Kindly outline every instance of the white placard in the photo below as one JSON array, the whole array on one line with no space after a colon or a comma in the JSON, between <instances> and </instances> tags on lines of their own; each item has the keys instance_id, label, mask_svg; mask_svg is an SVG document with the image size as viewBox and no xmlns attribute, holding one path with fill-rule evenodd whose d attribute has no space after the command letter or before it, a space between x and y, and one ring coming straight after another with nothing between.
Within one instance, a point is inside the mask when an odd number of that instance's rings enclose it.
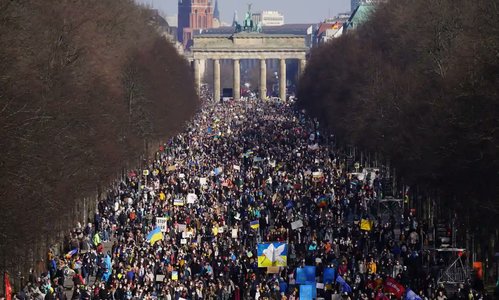
<instances>
[{"instance_id":1,"label":"white placard","mask_svg":"<svg viewBox=\"0 0 499 300\"><path fill-rule=\"evenodd\" d=\"M240 171L240 166L236 165L233 165L233 169L239 171Z\"/></svg>"},{"instance_id":2,"label":"white placard","mask_svg":"<svg viewBox=\"0 0 499 300\"><path fill-rule=\"evenodd\" d=\"M186 231L187 227L186 224L178 224L178 230L179 232L183 232Z\"/></svg>"},{"instance_id":3,"label":"white placard","mask_svg":"<svg viewBox=\"0 0 499 300\"><path fill-rule=\"evenodd\" d=\"M162 232L167 232L167 218L161 217L157 217L156 220L156 225L160 228Z\"/></svg>"},{"instance_id":4,"label":"white placard","mask_svg":"<svg viewBox=\"0 0 499 300\"><path fill-rule=\"evenodd\" d=\"M187 239L181 239L180 243L183 244L181 245L187 244Z\"/></svg>"},{"instance_id":5,"label":"white placard","mask_svg":"<svg viewBox=\"0 0 499 300\"><path fill-rule=\"evenodd\" d=\"M319 289L324 289L324 284L322 283L316 283L316 288Z\"/></svg>"},{"instance_id":6,"label":"white placard","mask_svg":"<svg viewBox=\"0 0 499 300\"><path fill-rule=\"evenodd\" d=\"M207 178L199 178L200 185L207 185Z\"/></svg>"},{"instance_id":7,"label":"white placard","mask_svg":"<svg viewBox=\"0 0 499 300\"><path fill-rule=\"evenodd\" d=\"M231 234L232 238L237 238L238 236L238 231L235 227L233 230L232 228Z\"/></svg>"},{"instance_id":8,"label":"white placard","mask_svg":"<svg viewBox=\"0 0 499 300\"><path fill-rule=\"evenodd\" d=\"M189 193L187 196L187 203L189 204L193 204L197 202L198 198L198 196L197 195L193 193Z\"/></svg>"},{"instance_id":9,"label":"white placard","mask_svg":"<svg viewBox=\"0 0 499 300\"><path fill-rule=\"evenodd\" d=\"M323 173L319 171L315 172L313 172L312 175L315 179L316 178L323 177Z\"/></svg>"},{"instance_id":10,"label":"white placard","mask_svg":"<svg viewBox=\"0 0 499 300\"><path fill-rule=\"evenodd\" d=\"M293 230L303 227L303 223L302 220L299 220L295 221L291 223L291 227Z\"/></svg>"},{"instance_id":11,"label":"white placard","mask_svg":"<svg viewBox=\"0 0 499 300\"><path fill-rule=\"evenodd\" d=\"M182 232L182 238L187 239L191 237L192 236L192 232L187 231L183 231L185 232Z\"/></svg>"}]
</instances>

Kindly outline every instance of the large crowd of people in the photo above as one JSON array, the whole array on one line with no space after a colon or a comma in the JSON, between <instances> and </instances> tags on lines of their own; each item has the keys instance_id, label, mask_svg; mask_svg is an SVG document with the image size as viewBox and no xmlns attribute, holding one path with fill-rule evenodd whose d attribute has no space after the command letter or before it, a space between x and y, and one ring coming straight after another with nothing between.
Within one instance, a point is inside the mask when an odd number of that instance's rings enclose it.
<instances>
[{"instance_id":1,"label":"large crowd of people","mask_svg":"<svg viewBox=\"0 0 499 300\"><path fill-rule=\"evenodd\" d=\"M124 179L116 182L100 202L92 222L78 226L66 239L64 255L49 253L47 273L30 276L29 283L17 297L27 299L193 299L300 299L300 288L296 281L296 269L305 266L316 266L317 297L327 299L453 299L486 299L475 291L473 282L462 284L456 292L437 285L439 261L425 249L427 225L411 210L382 215L379 208L381 172L374 172L362 177L348 172L343 158L334 146L332 137L321 130L318 122L310 119L288 102L252 100L220 103L206 102L200 112L187 126L185 132L174 137L159 150L155 158L141 170L130 171ZM281 242L287 244L287 267L273 268L258 268L257 245L264 242ZM402 287L407 291L401 296L386 290L387 279ZM337 280L323 282L325 268L334 268ZM152 244L148 234L159 226L160 218L162 233ZM69 292L63 288L69 277L73 282L73 289Z\"/></svg>"}]
</instances>

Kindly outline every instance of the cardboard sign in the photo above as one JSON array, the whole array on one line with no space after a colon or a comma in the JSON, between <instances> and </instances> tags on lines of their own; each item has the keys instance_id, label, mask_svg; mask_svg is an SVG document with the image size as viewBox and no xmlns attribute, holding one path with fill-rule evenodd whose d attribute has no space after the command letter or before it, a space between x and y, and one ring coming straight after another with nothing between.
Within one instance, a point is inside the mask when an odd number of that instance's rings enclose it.
<instances>
[{"instance_id":1,"label":"cardboard sign","mask_svg":"<svg viewBox=\"0 0 499 300\"><path fill-rule=\"evenodd\" d=\"M267 267L267 274L278 274L280 270L280 268L276 266L269 266L271 267Z\"/></svg>"},{"instance_id":2,"label":"cardboard sign","mask_svg":"<svg viewBox=\"0 0 499 300\"><path fill-rule=\"evenodd\" d=\"M238 230L234 228L234 229L231 230L231 237L235 239L238 237Z\"/></svg>"},{"instance_id":3,"label":"cardboard sign","mask_svg":"<svg viewBox=\"0 0 499 300\"><path fill-rule=\"evenodd\" d=\"M187 228L186 225L187 224L178 224L178 231L181 232L185 232Z\"/></svg>"},{"instance_id":4,"label":"cardboard sign","mask_svg":"<svg viewBox=\"0 0 499 300\"><path fill-rule=\"evenodd\" d=\"M299 220L292 222L291 225L292 230L294 230L300 228L304 226L303 223L303 221L302 220Z\"/></svg>"}]
</instances>

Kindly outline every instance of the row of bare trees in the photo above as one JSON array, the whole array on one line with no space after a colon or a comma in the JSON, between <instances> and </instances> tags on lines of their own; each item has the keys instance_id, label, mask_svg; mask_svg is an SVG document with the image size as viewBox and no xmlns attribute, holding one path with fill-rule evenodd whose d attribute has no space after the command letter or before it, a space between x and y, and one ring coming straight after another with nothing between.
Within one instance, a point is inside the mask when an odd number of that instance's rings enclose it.
<instances>
[{"instance_id":1,"label":"row of bare trees","mask_svg":"<svg viewBox=\"0 0 499 300\"><path fill-rule=\"evenodd\" d=\"M178 131L197 109L199 101L193 87L193 79L187 63L178 56L173 46L163 38L157 30L150 11L135 4L133 0L94 0L84 1L62 0L0 0L0 269L14 271L24 269L42 255L33 251L46 248L58 234L75 225L71 215L73 209L83 197L91 195L101 186L107 185L126 164L131 165L145 150L144 144L164 140Z\"/></svg>"},{"instance_id":2,"label":"row of bare trees","mask_svg":"<svg viewBox=\"0 0 499 300\"><path fill-rule=\"evenodd\" d=\"M441 204L444 210L457 212L459 222L471 230L487 231L486 244L490 253L496 247L491 236L498 240L499 194L499 8L496 0L398 0L379 5L366 23L358 29L312 52L310 62L300 83L299 92L300 104L334 131L342 142L360 146L367 150L381 153L390 160L404 178L413 184L439 190L446 202Z\"/></svg>"}]
</instances>

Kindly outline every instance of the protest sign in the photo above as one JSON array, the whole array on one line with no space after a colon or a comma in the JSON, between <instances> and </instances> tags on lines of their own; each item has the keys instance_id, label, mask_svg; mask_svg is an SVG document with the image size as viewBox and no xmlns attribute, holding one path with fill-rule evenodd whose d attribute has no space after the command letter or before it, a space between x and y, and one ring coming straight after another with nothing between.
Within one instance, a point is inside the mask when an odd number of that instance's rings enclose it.
<instances>
[{"instance_id":1,"label":"protest sign","mask_svg":"<svg viewBox=\"0 0 499 300\"><path fill-rule=\"evenodd\" d=\"M193 193L189 193L187 196L187 203L189 204L193 204L197 202L198 198L198 196L197 195Z\"/></svg>"},{"instance_id":2,"label":"protest sign","mask_svg":"<svg viewBox=\"0 0 499 300\"><path fill-rule=\"evenodd\" d=\"M185 232L187 228L186 224L179 224L177 225L178 227L178 231L181 232Z\"/></svg>"},{"instance_id":3,"label":"protest sign","mask_svg":"<svg viewBox=\"0 0 499 300\"><path fill-rule=\"evenodd\" d=\"M299 220L292 222L291 225L292 230L293 230L303 227L303 222L302 220Z\"/></svg>"},{"instance_id":4,"label":"protest sign","mask_svg":"<svg viewBox=\"0 0 499 300\"><path fill-rule=\"evenodd\" d=\"M316 289L315 285L310 285L306 284L308 285L300 285L300 290L299 292L300 300L311 300L316 298Z\"/></svg>"},{"instance_id":5,"label":"protest sign","mask_svg":"<svg viewBox=\"0 0 499 300\"><path fill-rule=\"evenodd\" d=\"M316 267L314 266L304 266L306 267L296 269L296 283L299 284L315 284L316 280L315 277L316 271Z\"/></svg>"},{"instance_id":6,"label":"protest sign","mask_svg":"<svg viewBox=\"0 0 499 300\"><path fill-rule=\"evenodd\" d=\"M167 218L161 217L157 217L156 220L156 225L160 228L161 232L166 232L167 230Z\"/></svg>"},{"instance_id":7,"label":"protest sign","mask_svg":"<svg viewBox=\"0 0 499 300\"><path fill-rule=\"evenodd\" d=\"M281 266L287 266L287 255L288 247L286 243L276 242L271 243L262 243L258 244L257 249L258 263L258 267Z\"/></svg>"}]
</instances>

